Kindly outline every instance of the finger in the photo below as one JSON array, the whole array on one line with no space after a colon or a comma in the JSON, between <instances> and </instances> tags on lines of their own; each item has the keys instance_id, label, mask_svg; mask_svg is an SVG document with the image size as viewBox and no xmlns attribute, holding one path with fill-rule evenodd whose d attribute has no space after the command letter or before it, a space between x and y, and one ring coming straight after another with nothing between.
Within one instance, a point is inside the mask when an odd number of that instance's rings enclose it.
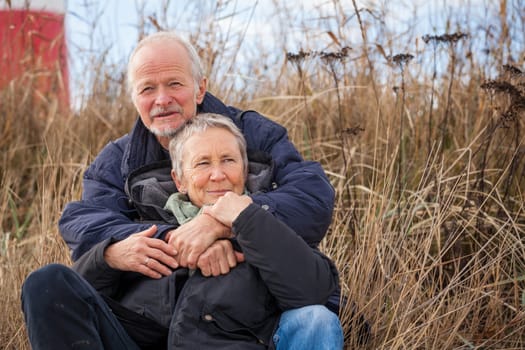
<instances>
[{"instance_id":1,"label":"finger","mask_svg":"<svg viewBox=\"0 0 525 350\"><path fill-rule=\"evenodd\" d=\"M148 247L156 249L161 251L168 256L172 256L172 257L177 255L177 250L171 245L167 243L162 240L154 238L147 241L147 243Z\"/></svg>"},{"instance_id":2,"label":"finger","mask_svg":"<svg viewBox=\"0 0 525 350\"><path fill-rule=\"evenodd\" d=\"M160 279L163 275L156 271L143 264L141 264L140 267L137 272L142 273L142 274L154 279ZM152 263L150 262L148 262L148 265Z\"/></svg>"},{"instance_id":3,"label":"finger","mask_svg":"<svg viewBox=\"0 0 525 350\"><path fill-rule=\"evenodd\" d=\"M204 266L201 268L200 269L201 273L204 277L208 277L211 276L211 271L209 265L208 266Z\"/></svg>"},{"instance_id":4,"label":"finger","mask_svg":"<svg viewBox=\"0 0 525 350\"><path fill-rule=\"evenodd\" d=\"M172 270L165 265L156 260L152 258L150 259L149 259L145 265L148 269L158 274L163 276L167 276L171 274Z\"/></svg>"},{"instance_id":5,"label":"finger","mask_svg":"<svg viewBox=\"0 0 525 350\"><path fill-rule=\"evenodd\" d=\"M220 273L222 274L226 274L230 272L230 266L228 257L224 257L223 259L219 259L218 264L220 269Z\"/></svg>"},{"instance_id":6,"label":"finger","mask_svg":"<svg viewBox=\"0 0 525 350\"><path fill-rule=\"evenodd\" d=\"M137 235L147 237L153 237L157 231L157 227L156 225L152 225L152 226L143 231L137 233Z\"/></svg>"},{"instance_id":7,"label":"finger","mask_svg":"<svg viewBox=\"0 0 525 350\"><path fill-rule=\"evenodd\" d=\"M221 265L219 260L215 260L210 263L211 272L213 276L219 276L221 273Z\"/></svg>"},{"instance_id":8,"label":"finger","mask_svg":"<svg viewBox=\"0 0 525 350\"><path fill-rule=\"evenodd\" d=\"M212 255L213 259L211 262L212 264L212 272L214 276L218 276L221 274L225 274L229 272L228 257L227 258L228 252L229 247L231 252L231 245L229 241L221 240L222 241L217 241L214 247L214 254Z\"/></svg>"},{"instance_id":9,"label":"finger","mask_svg":"<svg viewBox=\"0 0 525 350\"><path fill-rule=\"evenodd\" d=\"M129 271L132 271L140 273L151 278L158 279L162 277L162 275L149 267L152 263L153 261L151 258L142 256L141 258L135 258L133 263L130 267Z\"/></svg>"},{"instance_id":10,"label":"finger","mask_svg":"<svg viewBox=\"0 0 525 350\"><path fill-rule=\"evenodd\" d=\"M245 261L245 258L243 253L236 251L234 251L235 256L237 263L240 263Z\"/></svg>"},{"instance_id":11,"label":"finger","mask_svg":"<svg viewBox=\"0 0 525 350\"><path fill-rule=\"evenodd\" d=\"M150 249L146 255L152 259L149 261L155 261L159 265L155 264L153 265L149 264L148 266L165 275L167 275L171 273L173 269L180 267L177 261L173 256L165 254L163 251L155 249ZM156 267L161 266L161 269Z\"/></svg>"},{"instance_id":12,"label":"finger","mask_svg":"<svg viewBox=\"0 0 525 350\"><path fill-rule=\"evenodd\" d=\"M230 246L226 253L227 262L229 267L232 268L236 266L237 265L237 261L236 257L235 252L233 249L230 242Z\"/></svg>"},{"instance_id":13,"label":"finger","mask_svg":"<svg viewBox=\"0 0 525 350\"><path fill-rule=\"evenodd\" d=\"M221 265L221 272L225 273L224 272L225 268L227 270L226 273L230 271L229 267L235 267L237 263L234 253L233 247L231 242L228 240L219 240L221 241L217 241L217 243L220 247L220 253L221 255L219 256ZM225 266L226 264L228 267L227 269Z\"/></svg>"},{"instance_id":14,"label":"finger","mask_svg":"<svg viewBox=\"0 0 525 350\"><path fill-rule=\"evenodd\" d=\"M179 252L179 263L182 265L184 262L188 268L192 268L193 269L197 267L197 262L200 257L204 252L204 250L199 247L197 242L194 241L192 245L188 245L182 252Z\"/></svg>"},{"instance_id":15,"label":"finger","mask_svg":"<svg viewBox=\"0 0 525 350\"><path fill-rule=\"evenodd\" d=\"M209 276L211 272L209 268L209 258L208 260L209 255L208 252L206 252L200 256L197 262L197 268L201 270L201 272L205 277Z\"/></svg>"}]
</instances>

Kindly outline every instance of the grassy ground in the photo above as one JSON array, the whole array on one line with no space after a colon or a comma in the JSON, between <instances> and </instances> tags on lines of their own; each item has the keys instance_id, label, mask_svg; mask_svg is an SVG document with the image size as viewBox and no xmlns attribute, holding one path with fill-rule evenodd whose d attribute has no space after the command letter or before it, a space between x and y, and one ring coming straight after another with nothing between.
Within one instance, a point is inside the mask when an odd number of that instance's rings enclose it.
<instances>
[{"instance_id":1,"label":"grassy ground","mask_svg":"<svg viewBox=\"0 0 525 350\"><path fill-rule=\"evenodd\" d=\"M304 46L302 51L285 51L270 73L258 66L248 73L259 83L244 81L218 88L222 69L234 48L221 47L221 43L200 32L201 52L212 52L216 57L206 59L212 80L211 91L231 104L260 111L288 128L290 136L305 158L321 161L337 193L333 222L321 247L338 263L344 295L354 302L342 312L348 348L385 349L525 349L525 215L524 211L525 171L523 124L525 115L525 84L523 40L509 35L511 26L523 27L523 17L510 17L502 10L513 7L517 14L525 12L520 3L500 1L491 24L486 24L485 46L480 46L475 33L462 31L460 24L449 17L452 30L438 35L410 34L397 37L376 33L383 24L372 7L350 14L339 13L340 29L350 20L358 29L363 43L352 45L344 30L330 33L341 44L323 48ZM82 172L106 142L127 132L136 117L121 80L121 71L101 60L93 60L94 77L88 86L91 92L76 112L59 110L56 96L32 94L31 84L37 73L31 72L0 91L0 298L0 349L29 349L20 308L20 285L29 272L49 262L70 263L68 252L57 231L57 222L64 204L80 197ZM373 327L369 344L358 346L357 323L362 315ZM413 42L416 36L417 46L395 53L393 42Z\"/></svg>"}]
</instances>

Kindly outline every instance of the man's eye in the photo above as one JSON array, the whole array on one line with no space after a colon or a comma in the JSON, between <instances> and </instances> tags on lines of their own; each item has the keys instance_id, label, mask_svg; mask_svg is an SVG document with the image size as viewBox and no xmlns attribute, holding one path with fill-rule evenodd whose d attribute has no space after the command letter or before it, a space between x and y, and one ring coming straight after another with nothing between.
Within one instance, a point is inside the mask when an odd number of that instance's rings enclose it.
<instances>
[{"instance_id":1,"label":"man's eye","mask_svg":"<svg viewBox=\"0 0 525 350\"><path fill-rule=\"evenodd\" d=\"M148 86L141 88L140 92L141 94L147 92L151 90L152 88Z\"/></svg>"},{"instance_id":2,"label":"man's eye","mask_svg":"<svg viewBox=\"0 0 525 350\"><path fill-rule=\"evenodd\" d=\"M210 164L209 163L208 161L202 161L197 163L196 162L196 167L204 167Z\"/></svg>"},{"instance_id":3,"label":"man's eye","mask_svg":"<svg viewBox=\"0 0 525 350\"><path fill-rule=\"evenodd\" d=\"M173 86L177 87L175 86L180 86L181 84L181 83L177 81L173 81L169 83L170 84L168 85L173 87Z\"/></svg>"}]
</instances>

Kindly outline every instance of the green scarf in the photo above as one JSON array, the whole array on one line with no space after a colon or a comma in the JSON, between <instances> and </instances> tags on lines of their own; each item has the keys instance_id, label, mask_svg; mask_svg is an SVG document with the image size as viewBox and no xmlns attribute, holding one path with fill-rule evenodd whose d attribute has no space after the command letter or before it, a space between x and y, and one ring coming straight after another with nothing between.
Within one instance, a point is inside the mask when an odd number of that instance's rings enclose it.
<instances>
[{"instance_id":1,"label":"green scarf","mask_svg":"<svg viewBox=\"0 0 525 350\"><path fill-rule=\"evenodd\" d=\"M174 214L175 217L180 225L181 225L189 221L195 217L201 212L202 208L199 208L192 203L189 199L188 195L177 192L169 196L164 208ZM246 188L243 194L248 195L251 194Z\"/></svg>"},{"instance_id":2,"label":"green scarf","mask_svg":"<svg viewBox=\"0 0 525 350\"><path fill-rule=\"evenodd\" d=\"M189 221L199 214L202 208L199 208L191 203L188 196L179 192L171 194L163 208L171 212L172 212L179 223L181 225Z\"/></svg>"}]
</instances>

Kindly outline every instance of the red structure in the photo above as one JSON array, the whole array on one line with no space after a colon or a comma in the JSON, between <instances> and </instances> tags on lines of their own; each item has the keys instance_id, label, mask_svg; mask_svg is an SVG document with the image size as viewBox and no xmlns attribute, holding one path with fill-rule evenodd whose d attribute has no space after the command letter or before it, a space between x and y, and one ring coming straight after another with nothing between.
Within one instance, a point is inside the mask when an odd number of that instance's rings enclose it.
<instances>
[{"instance_id":1,"label":"red structure","mask_svg":"<svg viewBox=\"0 0 525 350\"><path fill-rule=\"evenodd\" d=\"M67 52L64 23L65 7L65 0L0 0L0 41L1 45L0 58L0 89L4 89L14 80L33 90L33 95L36 99L45 100L58 97L61 107L69 107L69 94Z\"/></svg>"}]
</instances>

